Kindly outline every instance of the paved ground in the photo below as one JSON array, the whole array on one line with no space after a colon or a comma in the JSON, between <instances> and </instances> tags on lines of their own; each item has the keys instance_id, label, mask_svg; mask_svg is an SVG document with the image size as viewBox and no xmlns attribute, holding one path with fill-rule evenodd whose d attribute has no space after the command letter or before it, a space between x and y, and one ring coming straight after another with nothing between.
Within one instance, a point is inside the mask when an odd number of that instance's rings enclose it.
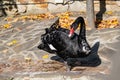
<instances>
[{"instance_id":1,"label":"paved ground","mask_svg":"<svg viewBox=\"0 0 120 80\"><path fill-rule=\"evenodd\" d=\"M38 49L37 46L39 45L40 41L40 36L43 32L44 34L44 29L45 27L49 27L55 20L56 19L50 19L52 20L32 21L22 21L12 22L12 28L8 29L0 29L0 80L57 80L97 80L109 80L113 78L116 80L118 80L114 78L116 78L120 76L116 75L119 73L119 69L118 69L120 66L118 63L120 55L119 52L120 52L119 48L120 50L120 28L108 29L99 30L91 31L87 31L87 38L91 46L95 43L96 40L99 40L100 42L99 54L102 60L102 64L100 66L92 68L90 67L76 67L70 72L66 72L66 68L63 63L60 63L55 61L51 61L50 58L51 56L55 56L54 55ZM0 20L1 24L9 23L6 21Z\"/></svg>"}]
</instances>

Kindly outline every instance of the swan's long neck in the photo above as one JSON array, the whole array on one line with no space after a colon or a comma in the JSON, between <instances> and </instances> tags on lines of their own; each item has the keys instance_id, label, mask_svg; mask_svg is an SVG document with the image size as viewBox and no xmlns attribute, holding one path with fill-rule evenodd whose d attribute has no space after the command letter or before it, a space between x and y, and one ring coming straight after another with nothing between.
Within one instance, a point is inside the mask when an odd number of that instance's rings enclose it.
<instances>
[{"instance_id":1,"label":"swan's long neck","mask_svg":"<svg viewBox=\"0 0 120 80\"><path fill-rule=\"evenodd\" d=\"M86 27L85 29L85 23L83 17L78 17L73 23L71 26L70 32L69 35L72 35L74 32L79 26L80 23L80 31L79 36L84 38L86 35L86 29L85 31Z\"/></svg>"}]
</instances>

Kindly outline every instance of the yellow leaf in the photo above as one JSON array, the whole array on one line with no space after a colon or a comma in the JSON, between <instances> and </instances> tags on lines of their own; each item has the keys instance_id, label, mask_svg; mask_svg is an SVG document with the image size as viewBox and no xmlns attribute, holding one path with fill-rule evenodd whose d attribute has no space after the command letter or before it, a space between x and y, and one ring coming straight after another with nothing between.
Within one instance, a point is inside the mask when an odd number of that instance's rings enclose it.
<instances>
[{"instance_id":1,"label":"yellow leaf","mask_svg":"<svg viewBox=\"0 0 120 80\"><path fill-rule=\"evenodd\" d=\"M10 28L11 28L11 24L6 24L2 26L7 29Z\"/></svg>"},{"instance_id":2,"label":"yellow leaf","mask_svg":"<svg viewBox=\"0 0 120 80\"><path fill-rule=\"evenodd\" d=\"M12 41L6 44L9 46L13 46L11 45L17 44L17 40L12 40Z\"/></svg>"},{"instance_id":3,"label":"yellow leaf","mask_svg":"<svg viewBox=\"0 0 120 80\"><path fill-rule=\"evenodd\" d=\"M13 40L12 43L15 44L17 43L17 40Z\"/></svg>"},{"instance_id":4,"label":"yellow leaf","mask_svg":"<svg viewBox=\"0 0 120 80\"><path fill-rule=\"evenodd\" d=\"M105 14L111 15L114 13L112 11L108 11L104 13L107 13Z\"/></svg>"},{"instance_id":5,"label":"yellow leaf","mask_svg":"<svg viewBox=\"0 0 120 80\"><path fill-rule=\"evenodd\" d=\"M56 15L60 18L59 22L60 21L59 25L64 28L65 28L69 29L71 24L72 24L74 20L70 18L70 14L71 15L73 14L70 12L64 12L66 13L61 13Z\"/></svg>"},{"instance_id":6,"label":"yellow leaf","mask_svg":"<svg viewBox=\"0 0 120 80\"><path fill-rule=\"evenodd\" d=\"M49 58L49 55L47 54L45 55L43 55L42 58L45 59Z\"/></svg>"},{"instance_id":7,"label":"yellow leaf","mask_svg":"<svg viewBox=\"0 0 120 80\"><path fill-rule=\"evenodd\" d=\"M98 26L99 29L108 28L116 28L119 24L119 22L117 18L113 18L113 19L106 20L102 20L101 22Z\"/></svg>"}]
</instances>

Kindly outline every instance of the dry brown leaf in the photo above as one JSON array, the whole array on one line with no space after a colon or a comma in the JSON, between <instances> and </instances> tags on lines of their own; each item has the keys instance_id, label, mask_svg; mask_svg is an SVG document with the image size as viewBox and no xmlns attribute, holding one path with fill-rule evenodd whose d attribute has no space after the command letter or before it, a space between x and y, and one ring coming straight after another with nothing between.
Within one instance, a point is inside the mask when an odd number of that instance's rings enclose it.
<instances>
[{"instance_id":1,"label":"dry brown leaf","mask_svg":"<svg viewBox=\"0 0 120 80\"><path fill-rule=\"evenodd\" d=\"M27 62L31 62L33 60L29 57L26 57L25 60Z\"/></svg>"}]
</instances>

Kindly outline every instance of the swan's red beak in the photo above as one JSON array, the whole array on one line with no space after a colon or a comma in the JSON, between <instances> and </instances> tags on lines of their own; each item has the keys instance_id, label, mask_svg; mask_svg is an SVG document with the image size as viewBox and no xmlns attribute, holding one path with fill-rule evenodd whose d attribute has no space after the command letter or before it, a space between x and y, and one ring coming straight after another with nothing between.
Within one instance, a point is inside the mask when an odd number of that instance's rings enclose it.
<instances>
[{"instance_id":1,"label":"swan's red beak","mask_svg":"<svg viewBox=\"0 0 120 80\"><path fill-rule=\"evenodd\" d=\"M69 33L69 37L71 37L73 34L74 33L74 29L72 28L71 28Z\"/></svg>"}]
</instances>

